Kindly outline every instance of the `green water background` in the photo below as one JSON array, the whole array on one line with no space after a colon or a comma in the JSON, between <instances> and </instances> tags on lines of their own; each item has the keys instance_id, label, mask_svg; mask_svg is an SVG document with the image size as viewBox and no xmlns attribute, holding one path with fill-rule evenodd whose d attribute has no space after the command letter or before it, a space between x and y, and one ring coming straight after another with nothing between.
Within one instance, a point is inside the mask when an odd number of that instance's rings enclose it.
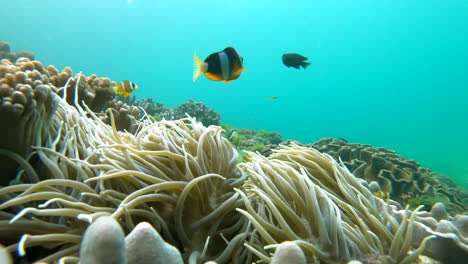
<instances>
[{"instance_id":1,"label":"green water background","mask_svg":"<svg viewBox=\"0 0 468 264\"><path fill-rule=\"evenodd\" d=\"M285 137L307 143L326 137L340 137L352 142L370 144L395 150L406 157L417 160L421 165L451 177L463 185L468 185L468 0L269 0L150 0L67 0L1 0L0 16L2 20L0 28L0 39L10 43L14 51L29 50L35 52L37 60L60 67L71 66L74 71L109 77L114 80L127 79L136 82L140 87L135 94L139 97L151 97L170 106L176 106L192 98L197 101L202 101L220 113L224 122L237 127L277 131ZM202 76L196 83L192 83L192 58L195 51L201 58L229 46L234 46L244 58L246 71L239 79L228 84L210 81ZM281 55L288 52L297 52L309 57L312 64L306 71L283 67ZM276 95L279 100L269 101L264 99Z\"/></svg>"}]
</instances>

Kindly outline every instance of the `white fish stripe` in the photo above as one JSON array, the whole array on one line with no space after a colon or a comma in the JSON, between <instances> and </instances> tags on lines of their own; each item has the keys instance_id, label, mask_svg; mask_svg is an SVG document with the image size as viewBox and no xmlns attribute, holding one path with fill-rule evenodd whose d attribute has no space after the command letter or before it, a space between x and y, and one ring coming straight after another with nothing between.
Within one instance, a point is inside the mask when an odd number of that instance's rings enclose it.
<instances>
[{"instance_id":1,"label":"white fish stripe","mask_svg":"<svg viewBox=\"0 0 468 264\"><path fill-rule=\"evenodd\" d=\"M124 93L128 92L129 88L128 87L128 82L123 82L123 89Z\"/></svg>"},{"instance_id":2,"label":"white fish stripe","mask_svg":"<svg viewBox=\"0 0 468 264\"><path fill-rule=\"evenodd\" d=\"M132 82L128 81L129 82L122 82L124 90L124 92L133 92L135 90Z\"/></svg>"},{"instance_id":3,"label":"white fish stripe","mask_svg":"<svg viewBox=\"0 0 468 264\"><path fill-rule=\"evenodd\" d=\"M224 52L220 52L219 54L221 70L222 75L224 80L228 80L230 75L229 60L229 59L226 53Z\"/></svg>"}]
</instances>

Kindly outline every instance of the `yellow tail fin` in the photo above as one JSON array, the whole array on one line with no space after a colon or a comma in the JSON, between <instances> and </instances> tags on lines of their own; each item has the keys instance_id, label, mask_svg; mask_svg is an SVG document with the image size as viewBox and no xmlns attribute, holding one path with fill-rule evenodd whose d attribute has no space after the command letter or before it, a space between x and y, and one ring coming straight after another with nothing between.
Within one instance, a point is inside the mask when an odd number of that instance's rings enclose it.
<instances>
[{"instance_id":1,"label":"yellow tail fin","mask_svg":"<svg viewBox=\"0 0 468 264\"><path fill-rule=\"evenodd\" d=\"M193 67L194 67L193 74L193 81L197 81L195 80L204 72L206 72L207 68L207 64L206 64L198 58L196 54L194 54L194 60Z\"/></svg>"}]
</instances>

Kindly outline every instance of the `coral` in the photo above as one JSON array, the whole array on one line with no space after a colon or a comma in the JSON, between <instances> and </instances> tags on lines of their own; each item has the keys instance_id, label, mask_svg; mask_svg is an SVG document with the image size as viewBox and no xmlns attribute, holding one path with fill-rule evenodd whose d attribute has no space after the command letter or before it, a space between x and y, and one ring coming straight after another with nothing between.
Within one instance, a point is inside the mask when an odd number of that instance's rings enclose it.
<instances>
[{"instance_id":1,"label":"coral","mask_svg":"<svg viewBox=\"0 0 468 264\"><path fill-rule=\"evenodd\" d=\"M176 120L187 117L187 115L195 118L205 126L214 125L219 125L220 119L220 114L212 109L208 107L202 102L195 102L191 99L179 106L171 109L172 108L165 107L162 103L158 102L154 102L152 98L147 98L142 100L138 100L133 104L136 106L142 107L147 114L151 116L158 115L159 119L172 120Z\"/></svg>"},{"instance_id":2,"label":"coral","mask_svg":"<svg viewBox=\"0 0 468 264\"><path fill-rule=\"evenodd\" d=\"M246 135L240 135L236 132L233 132L230 138L230 140L234 145L239 146L241 142L246 141L248 139Z\"/></svg>"},{"instance_id":3,"label":"coral","mask_svg":"<svg viewBox=\"0 0 468 264\"><path fill-rule=\"evenodd\" d=\"M137 101L136 96L134 95L130 95L126 97L123 97L123 95L117 95L115 99L124 103L128 105L134 106L135 105L141 101ZM154 101L150 98L148 98L142 101L150 100L148 101L152 102Z\"/></svg>"},{"instance_id":4,"label":"coral","mask_svg":"<svg viewBox=\"0 0 468 264\"><path fill-rule=\"evenodd\" d=\"M271 154L271 150L278 146L276 145L283 141L281 135L275 132L269 132L263 129L258 131L246 129L239 129L229 125L225 124L221 124L221 127L225 130L224 135L232 142L234 146L240 150L257 151L261 153L262 155L267 156Z\"/></svg>"},{"instance_id":5,"label":"coral","mask_svg":"<svg viewBox=\"0 0 468 264\"><path fill-rule=\"evenodd\" d=\"M184 118L187 114L192 117L194 117L205 126L214 125L219 125L220 119L220 114L212 109L208 107L202 102L194 102L193 99L189 99L189 101L182 104L174 109L174 115L175 119Z\"/></svg>"},{"instance_id":6,"label":"coral","mask_svg":"<svg viewBox=\"0 0 468 264\"><path fill-rule=\"evenodd\" d=\"M52 84L58 87L67 87L58 90L58 94L62 97L65 97L70 105L74 105L77 101L82 107L84 102L93 112L97 112L101 111L108 106L110 102L116 95L114 88L113 88L116 84L108 78L99 78L94 74L88 77L81 74L74 76L72 71L68 66L58 75L58 71L49 66L47 70L53 74L50 79ZM76 94L79 98L74 98ZM74 90L78 88L78 92ZM79 79L79 84L76 83Z\"/></svg>"},{"instance_id":7,"label":"coral","mask_svg":"<svg viewBox=\"0 0 468 264\"><path fill-rule=\"evenodd\" d=\"M92 223L86 230L83 236L80 249L80 259L81 263L95 263L93 264L105 263L122 264L127 263L125 239L123 231L118 222L112 216L102 216L93 221Z\"/></svg>"},{"instance_id":8,"label":"coral","mask_svg":"<svg viewBox=\"0 0 468 264\"><path fill-rule=\"evenodd\" d=\"M6 42L0 42L0 52L4 52L9 53L11 52L11 49L8 43Z\"/></svg>"},{"instance_id":9,"label":"coral","mask_svg":"<svg viewBox=\"0 0 468 264\"><path fill-rule=\"evenodd\" d=\"M94 221L91 217L92 224L85 231L81 244L79 258L73 257L66 258L69 260L73 259L84 263L111 263L148 264L152 263L171 264L184 264L181 255L176 248L162 240L158 232L147 222L141 222L125 237L122 229L120 225L112 216L105 215L99 216Z\"/></svg>"},{"instance_id":10,"label":"coral","mask_svg":"<svg viewBox=\"0 0 468 264\"><path fill-rule=\"evenodd\" d=\"M48 128L58 104L58 95L67 98L68 103L72 105L84 102L94 111L100 111L105 107L115 94L112 88L114 84L107 78L98 78L95 74L88 77L81 75L73 76L70 68L65 68L60 74L54 66L44 67L39 61L31 61L25 57L17 60L14 64L8 60L1 60L0 65L0 121L3 125L0 129L0 170L1 174L0 185L6 185L15 175L21 157L26 158L32 153L35 146L42 146L48 138ZM38 180L30 170L26 170L26 176L19 181L30 182ZM75 90L78 86L78 98L75 98ZM78 85L75 83L80 80Z\"/></svg>"},{"instance_id":11,"label":"coral","mask_svg":"<svg viewBox=\"0 0 468 264\"><path fill-rule=\"evenodd\" d=\"M6 185L16 174L17 164L21 164L20 157L25 158L33 151L33 147L43 145L48 138L48 129L52 118L56 110L58 103L58 98L53 92L55 88L50 85L49 81L49 77L44 67L37 61L32 62L25 58L21 58L14 64L7 60L0 61L0 123L2 124L0 128L0 176L0 185ZM38 180L37 176L28 169L26 175L21 180L25 182L32 182Z\"/></svg>"},{"instance_id":12,"label":"coral","mask_svg":"<svg viewBox=\"0 0 468 264\"><path fill-rule=\"evenodd\" d=\"M156 230L147 222L142 222L137 225L125 239L126 249L128 256L128 264L151 264L155 263L168 264L183 264L182 257L177 249L164 241Z\"/></svg>"},{"instance_id":13,"label":"coral","mask_svg":"<svg viewBox=\"0 0 468 264\"><path fill-rule=\"evenodd\" d=\"M443 219L437 222L433 217L432 222L435 227L430 228L429 221L427 221L427 216L419 217L415 223L414 232L414 244L429 236L435 237L427 243L428 244L423 254L440 261L443 263L447 263L460 264L465 263L468 256L468 238L463 231L464 229L468 228L468 224L466 221L460 220L466 217L465 215L459 215L455 217L455 221L451 221Z\"/></svg>"},{"instance_id":14,"label":"coral","mask_svg":"<svg viewBox=\"0 0 468 264\"><path fill-rule=\"evenodd\" d=\"M446 208L444 204L439 202L437 202L430 206L431 207L432 207L430 212L432 217L439 221L443 219L448 219L448 213Z\"/></svg>"},{"instance_id":15,"label":"coral","mask_svg":"<svg viewBox=\"0 0 468 264\"><path fill-rule=\"evenodd\" d=\"M129 106L121 101L116 101L114 100L110 102L109 109L104 113L99 114L101 118L107 125L112 125L111 119L114 118L114 125L118 131L126 131L130 133L136 133L138 126L138 122L137 120L140 114L140 110L134 106ZM112 117L111 115L110 111L112 112Z\"/></svg>"},{"instance_id":16,"label":"coral","mask_svg":"<svg viewBox=\"0 0 468 264\"><path fill-rule=\"evenodd\" d=\"M276 145L282 142L283 141L282 137L279 133L273 132L269 132L263 129L260 130L255 133L255 137L258 137L263 138L268 142L271 144Z\"/></svg>"},{"instance_id":17,"label":"coral","mask_svg":"<svg viewBox=\"0 0 468 264\"><path fill-rule=\"evenodd\" d=\"M241 140L239 140L237 147L243 150L248 150L259 151L263 150L266 146L267 142L266 140L262 138L258 138L254 137L243 139L242 138L246 136L242 135L241 136Z\"/></svg>"},{"instance_id":18,"label":"coral","mask_svg":"<svg viewBox=\"0 0 468 264\"><path fill-rule=\"evenodd\" d=\"M300 247L295 244L295 243L286 241L280 244L276 249L274 254L272 258L271 264L281 264L285 263L294 264L306 264L306 260L305 256Z\"/></svg>"},{"instance_id":19,"label":"coral","mask_svg":"<svg viewBox=\"0 0 468 264\"><path fill-rule=\"evenodd\" d=\"M250 148L249 148L245 150L256 152L258 151L259 152L265 149L267 147L263 144L258 144L256 145L255 145Z\"/></svg>"},{"instance_id":20,"label":"coral","mask_svg":"<svg viewBox=\"0 0 468 264\"><path fill-rule=\"evenodd\" d=\"M5 59L7 59L14 63L17 59L22 58L27 58L31 60L34 60L34 55L32 52L26 51L21 51L14 53L11 52L11 49L8 43L6 42L0 42L0 60Z\"/></svg>"},{"instance_id":21,"label":"coral","mask_svg":"<svg viewBox=\"0 0 468 264\"><path fill-rule=\"evenodd\" d=\"M420 205L424 205L426 208L430 208L437 203L450 204L450 200L445 196L440 195L436 194L437 195L431 195L423 194L410 199L408 199L407 203L411 206L416 207Z\"/></svg>"},{"instance_id":22,"label":"coral","mask_svg":"<svg viewBox=\"0 0 468 264\"><path fill-rule=\"evenodd\" d=\"M167 120L171 120L172 116L170 112L170 108L164 106L163 103L157 102L156 102L151 98L146 98L141 100L137 100L134 104L136 106L143 108L146 113L151 116L158 114L161 118L165 118Z\"/></svg>"},{"instance_id":23,"label":"coral","mask_svg":"<svg viewBox=\"0 0 468 264\"><path fill-rule=\"evenodd\" d=\"M381 185L383 190L390 193L392 199L404 204L408 203L410 199L417 199L411 201L415 206L424 202L420 199L425 199L424 203L430 206L438 201L450 201L446 204L452 213L458 213L468 211L468 205L462 200L468 198L468 191L452 187L438 180L438 176L428 169L420 167L416 161L412 160L408 160L392 151L384 148L376 148L369 145L352 143L348 143L342 139L323 138L319 141L309 145L332 156L336 159L341 159L352 172L357 176L364 179L369 182L376 181ZM428 197L439 197L429 202Z\"/></svg>"}]
</instances>

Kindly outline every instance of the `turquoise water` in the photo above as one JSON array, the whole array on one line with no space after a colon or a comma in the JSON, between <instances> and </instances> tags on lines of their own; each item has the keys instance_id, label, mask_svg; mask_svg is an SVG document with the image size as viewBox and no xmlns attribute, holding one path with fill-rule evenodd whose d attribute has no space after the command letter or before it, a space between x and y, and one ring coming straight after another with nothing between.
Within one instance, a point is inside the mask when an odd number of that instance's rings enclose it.
<instances>
[{"instance_id":1,"label":"turquoise water","mask_svg":"<svg viewBox=\"0 0 468 264\"><path fill-rule=\"evenodd\" d=\"M8 41L14 51L29 50L35 52L37 60L60 67L71 66L74 72L93 73L116 80L128 79L137 83L140 88L134 93L139 97L151 97L170 106L177 106L190 98L203 102L221 113L223 122L239 127L277 131L285 137L308 143L324 137L342 137L351 142L365 143L389 148L433 170L447 175L468 187L468 0L282 0L197 0L80 0L2 0L0 14L3 22L0 28L0 40ZM195 52L203 59L211 53L221 50L232 45L243 56L246 70L240 78L228 84L211 81L202 76L196 83L192 83L192 57ZM306 55L312 64L308 69L299 71L282 65L281 54L295 52ZM277 100L269 101L264 98L278 96Z\"/></svg>"}]
</instances>

